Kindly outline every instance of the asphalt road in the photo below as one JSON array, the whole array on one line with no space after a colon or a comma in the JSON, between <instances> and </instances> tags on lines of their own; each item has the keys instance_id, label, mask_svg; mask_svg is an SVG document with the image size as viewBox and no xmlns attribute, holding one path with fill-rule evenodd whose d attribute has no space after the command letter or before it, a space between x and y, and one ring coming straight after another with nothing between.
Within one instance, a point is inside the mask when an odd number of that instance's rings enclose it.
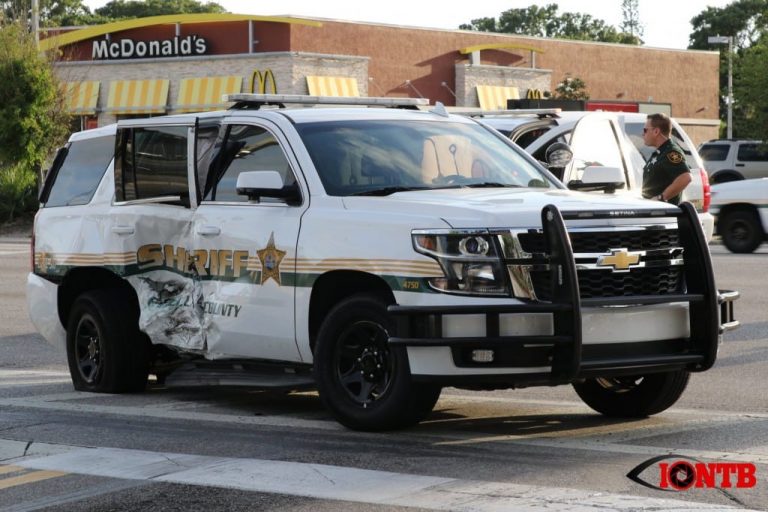
<instances>
[{"instance_id":1,"label":"asphalt road","mask_svg":"<svg viewBox=\"0 0 768 512\"><path fill-rule=\"evenodd\" d=\"M394 433L368 434L347 431L328 417L315 393L278 393L229 388L165 388L156 385L141 395L101 395L72 392L63 356L44 342L27 318L23 287L30 260L26 245L0 242L0 511L45 510L65 511L138 510L352 510L702 510L706 507L768 510L768 296L762 290L768 283L768 245L753 255L734 255L715 245L712 249L719 287L739 290L743 296L736 306L743 327L726 335L715 369L694 376L683 398L672 409L651 418L634 421L609 420L591 412L568 387L482 392L446 389L432 416L418 427ZM625 475L651 457L670 454L704 462L742 462L756 465L756 483L753 488L697 489L674 493L645 487ZM643 470L640 479L658 484L658 465Z\"/></svg>"}]
</instances>

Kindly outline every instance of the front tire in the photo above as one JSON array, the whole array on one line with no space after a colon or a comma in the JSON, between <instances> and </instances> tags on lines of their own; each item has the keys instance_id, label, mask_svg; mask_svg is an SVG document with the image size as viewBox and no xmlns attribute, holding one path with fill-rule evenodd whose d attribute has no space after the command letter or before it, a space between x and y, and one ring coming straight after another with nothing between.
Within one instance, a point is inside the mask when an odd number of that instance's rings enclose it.
<instances>
[{"instance_id":1,"label":"front tire","mask_svg":"<svg viewBox=\"0 0 768 512\"><path fill-rule=\"evenodd\" d=\"M88 291L77 297L71 309L67 329L67 356L70 373L75 390L112 393L140 391L146 387L149 370L150 342L138 329L138 307L126 292L113 289Z\"/></svg>"},{"instance_id":2,"label":"front tire","mask_svg":"<svg viewBox=\"0 0 768 512\"><path fill-rule=\"evenodd\" d=\"M406 427L417 423L430 413L439 398L441 387L429 384L414 384L411 378L406 349L389 345L388 338L394 326L386 310L387 304L383 298L367 294L358 294L340 302L328 314L319 331L315 351L314 369L320 397L325 405L339 422L352 429L367 431L380 431Z\"/></svg>"},{"instance_id":3,"label":"front tire","mask_svg":"<svg viewBox=\"0 0 768 512\"><path fill-rule=\"evenodd\" d=\"M730 212L722 216L718 222L718 230L722 237L723 243L731 252L738 253L750 253L755 251L761 244L765 236L759 218L755 212L744 210L739 210Z\"/></svg>"},{"instance_id":4,"label":"front tire","mask_svg":"<svg viewBox=\"0 0 768 512\"><path fill-rule=\"evenodd\" d=\"M680 397L686 388L689 380L689 372L684 370L670 372L649 374L649 375L588 379L583 382L573 384L574 389L581 399L590 407L596 411L610 417L626 417L633 418L644 417L662 412L673 405Z\"/></svg>"}]
</instances>

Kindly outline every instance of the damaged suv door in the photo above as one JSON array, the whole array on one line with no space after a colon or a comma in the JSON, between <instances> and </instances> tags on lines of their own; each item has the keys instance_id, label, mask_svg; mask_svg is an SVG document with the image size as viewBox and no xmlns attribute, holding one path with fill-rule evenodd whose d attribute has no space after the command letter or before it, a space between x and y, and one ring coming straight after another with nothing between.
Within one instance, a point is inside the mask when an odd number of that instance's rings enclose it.
<instances>
[{"instance_id":1,"label":"damaged suv door","mask_svg":"<svg viewBox=\"0 0 768 512\"><path fill-rule=\"evenodd\" d=\"M288 361L301 361L296 344L294 318L296 248L301 216L308 206L307 193L301 191L298 168L291 151L284 150L287 142L279 130L264 120L229 118L222 126L217 144L218 151L205 178L200 180L202 202L193 215L195 251L201 277L207 348L210 357L251 357Z\"/></svg>"},{"instance_id":2,"label":"damaged suv door","mask_svg":"<svg viewBox=\"0 0 768 512\"><path fill-rule=\"evenodd\" d=\"M195 198L190 192L190 178L194 170L195 118L187 120L127 121L118 123L115 159L115 199L109 213L104 219L107 231L105 251L133 260L125 269L125 276L137 292L140 312L139 329L147 334L153 342L189 349L203 349L205 344L200 305L200 288L192 263L192 216Z\"/></svg>"}]
</instances>

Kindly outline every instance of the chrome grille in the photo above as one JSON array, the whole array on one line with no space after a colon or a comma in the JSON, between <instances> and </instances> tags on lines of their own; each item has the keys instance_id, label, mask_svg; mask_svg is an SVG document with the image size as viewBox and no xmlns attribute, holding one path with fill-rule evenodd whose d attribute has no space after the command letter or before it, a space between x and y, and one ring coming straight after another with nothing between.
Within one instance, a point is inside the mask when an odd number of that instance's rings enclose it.
<instances>
[{"instance_id":1,"label":"chrome grille","mask_svg":"<svg viewBox=\"0 0 768 512\"><path fill-rule=\"evenodd\" d=\"M568 233L574 253L581 298L601 298L626 296L675 294L683 292L685 287L682 249L676 227L667 226L663 229L629 228L618 228L614 230L573 230ZM546 243L542 232L512 232L512 243L506 245L516 249L505 253L509 260L508 267L515 295L546 301L552 300L554 292L553 282L557 278L543 258L546 252ZM642 254L638 263L625 270L617 270L597 264L600 256L609 254L611 249L621 249L633 252Z\"/></svg>"},{"instance_id":2,"label":"chrome grille","mask_svg":"<svg viewBox=\"0 0 768 512\"><path fill-rule=\"evenodd\" d=\"M661 229L657 230L625 231L573 232L569 232L569 236L574 253L588 253L605 252L610 248L622 247L632 251L665 249L680 246L677 229ZM530 253L546 253L546 243L542 233L520 233L518 236L522 249Z\"/></svg>"}]
</instances>

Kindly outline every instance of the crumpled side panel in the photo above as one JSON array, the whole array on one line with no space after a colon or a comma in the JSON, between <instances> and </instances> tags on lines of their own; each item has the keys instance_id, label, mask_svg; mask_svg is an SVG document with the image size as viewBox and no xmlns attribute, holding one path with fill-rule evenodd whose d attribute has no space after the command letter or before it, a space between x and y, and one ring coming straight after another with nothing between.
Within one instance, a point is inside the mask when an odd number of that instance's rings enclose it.
<instances>
[{"instance_id":1,"label":"crumpled side panel","mask_svg":"<svg viewBox=\"0 0 768 512\"><path fill-rule=\"evenodd\" d=\"M154 271L141 275L130 277L129 280L136 290L141 308L139 323L140 329L146 332L154 344L166 344L192 350L203 350L207 349L205 331L202 291L199 279L192 277L185 277L169 271Z\"/></svg>"}]
</instances>

